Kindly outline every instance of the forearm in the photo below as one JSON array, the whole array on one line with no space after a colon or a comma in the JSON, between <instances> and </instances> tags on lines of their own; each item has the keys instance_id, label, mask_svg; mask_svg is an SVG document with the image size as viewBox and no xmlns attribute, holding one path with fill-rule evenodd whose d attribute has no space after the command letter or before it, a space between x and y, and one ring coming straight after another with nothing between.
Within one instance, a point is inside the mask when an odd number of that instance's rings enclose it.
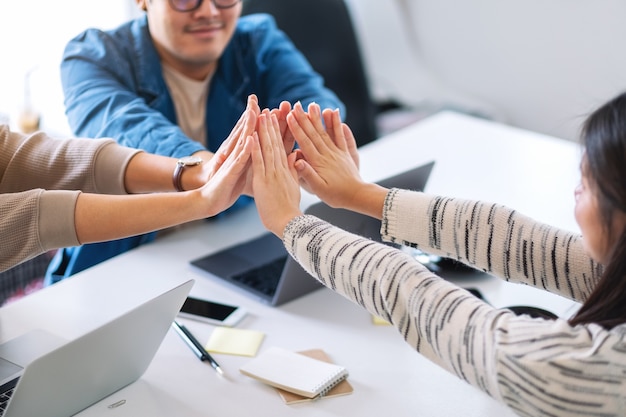
<instances>
[{"instance_id":1,"label":"forearm","mask_svg":"<svg viewBox=\"0 0 626 417\"><path fill-rule=\"evenodd\" d=\"M124 178L124 182L127 193L132 194L171 191L175 191L172 179L172 175L176 165L176 160L172 158L140 152L133 157L126 168Z\"/></svg>"},{"instance_id":2,"label":"forearm","mask_svg":"<svg viewBox=\"0 0 626 417\"><path fill-rule=\"evenodd\" d=\"M511 311L495 309L457 286L436 276L405 253L346 232L310 216L304 216L294 220L287 228L284 241L288 250L308 271L325 285L371 312L391 322L409 345L421 354L486 393L516 409L520 415L549 415L553 416L588 415L623 415L624 377L615 378L614 369L623 369L623 352L616 348L624 338L619 331L607 331L595 325L570 327L566 320L545 320L515 315ZM588 390L590 381L604 381L609 374L613 383L598 383Z\"/></svg>"},{"instance_id":3,"label":"forearm","mask_svg":"<svg viewBox=\"0 0 626 417\"><path fill-rule=\"evenodd\" d=\"M129 163L126 169L124 180L127 193L132 194L176 191L173 182L173 173L175 169L177 159L168 157L141 152L134 156ZM195 154L203 159L203 164L186 168L182 173L182 181L183 189L188 190L199 188L208 180L208 173L203 171L208 161L214 155L208 151L202 151Z\"/></svg>"},{"instance_id":4,"label":"forearm","mask_svg":"<svg viewBox=\"0 0 626 417\"><path fill-rule=\"evenodd\" d=\"M386 197L389 190L386 188L373 183L364 183L361 187L356 188L352 198L345 202L344 206L346 209L370 216L377 219L382 219L384 206Z\"/></svg>"},{"instance_id":5,"label":"forearm","mask_svg":"<svg viewBox=\"0 0 626 417\"><path fill-rule=\"evenodd\" d=\"M112 196L89 194L82 194L78 196L74 212L76 235L81 244L122 238L165 228L190 221L214 216L232 205L239 195L243 186L243 178L248 163L250 146L248 142L239 140L213 177L202 187L190 191L178 192ZM145 169L146 163L153 159L148 156L135 161L137 169Z\"/></svg>"},{"instance_id":6,"label":"forearm","mask_svg":"<svg viewBox=\"0 0 626 417\"><path fill-rule=\"evenodd\" d=\"M602 270L584 251L580 236L536 221L502 205L461 199L448 198L401 190L392 190L387 198L381 232L384 240L418 247L428 253L456 259L509 281L527 284L544 289L578 301L585 299L600 276Z\"/></svg>"},{"instance_id":7,"label":"forearm","mask_svg":"<svg viewBox=\"0 0 626 417\"><path fill-rule=\"evenodd\" d=\"M75 210L75 225L77 238L81 244L117 239L162 229L186 222L210 216L216 214L206 210L206 205L201 202L202 197L200 191L193 191L179 193L165 193L124 196L110 196L81 193L77 200Z\"/></svg>"},{"instance_id":8,"label":"forearm","mask_svg":"<svg viewBox=\"0 0 626 417\"><path fill-rule=\"evenodd\" d=\"M437 277L421 264L403 252L344 231L311 216L302 216L291 222L286 228L284 242L291 255L311 274L328 287L394 325L404 337L407 343L429 359L472 383L479 381L488 382L489 387L481 387L492 395L497 393L492 362L474 369L472 363L475 354L480 358L483 345L491 346L492 333L484 331L491 322L488 317L494 310L464 290ZM470 346L466 346L468 330L479 339ZM458 359L463 357L463 362L459 364ZM454 367L461 364L462 370ZM493 361L493 354L489 359Z\"/></svg>"}]
</instances>

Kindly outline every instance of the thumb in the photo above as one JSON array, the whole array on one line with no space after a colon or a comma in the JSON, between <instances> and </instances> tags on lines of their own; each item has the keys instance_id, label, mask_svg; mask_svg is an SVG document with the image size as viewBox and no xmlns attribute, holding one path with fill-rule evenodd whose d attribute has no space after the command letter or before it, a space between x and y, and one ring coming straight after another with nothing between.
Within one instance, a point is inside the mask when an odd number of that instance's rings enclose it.
<instances>
[{"instance_id":1,"label":"thumb","mask_svg":"<svg viewBox=\"0 0 626 417\"><path fill-rule=\"evenodd\" d=\"M314 189L320 186L323 181L317 173L306 160L300 159L294 162L294 166L300 178L300 180L307 184Z\"/></svg>"}]
</instances>

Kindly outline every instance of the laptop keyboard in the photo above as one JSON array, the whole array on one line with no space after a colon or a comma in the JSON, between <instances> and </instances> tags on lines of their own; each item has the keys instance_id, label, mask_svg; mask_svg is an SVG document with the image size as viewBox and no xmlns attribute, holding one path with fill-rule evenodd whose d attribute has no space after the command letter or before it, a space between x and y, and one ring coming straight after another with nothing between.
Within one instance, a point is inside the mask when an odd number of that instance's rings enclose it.
<instances>
[{"instance_id":1,"label":"laptop keyboard","mask_svg":"<svg viewBox=\"0 0 626 417\"><path fill-rule=\"evenodd\" d=\"M16 379L11 380L0 387L0 417L4 414L12 394L13 394L14 390L19 378L14 378Z\"/></svg>"},{"instance_id":2,"label":"laptop keyboard","mask_svg":"<svg viewBox=\"0 0 626 417\"><path fill-rule=\"evenodd\" d=\"M230 278L234 281L262 294L272 297L275 293L286 262L287 262L287 256L285 256L255 268L233 276Z\"/></svg>"}]
</instances>

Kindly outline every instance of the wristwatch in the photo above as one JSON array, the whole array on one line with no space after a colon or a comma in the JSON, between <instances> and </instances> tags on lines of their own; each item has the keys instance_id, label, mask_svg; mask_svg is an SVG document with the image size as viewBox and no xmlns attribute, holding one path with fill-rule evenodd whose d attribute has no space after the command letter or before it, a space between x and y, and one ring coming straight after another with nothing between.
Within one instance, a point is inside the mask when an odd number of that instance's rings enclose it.
<instances>
[{"instance_id":1,"label":"wristwatch","mask_svg":"<svg viewBox=\"0 0 626 417\"><path fill-rule=\"evenodd\" d=\"M173 182L174 186L177 191L185 191L182 186L182 173L187 167L200 165L203 161L200 157L194 156L188 156L181 158L177 161L176 166L173 173Z\"/></svg>"}]
</instances>

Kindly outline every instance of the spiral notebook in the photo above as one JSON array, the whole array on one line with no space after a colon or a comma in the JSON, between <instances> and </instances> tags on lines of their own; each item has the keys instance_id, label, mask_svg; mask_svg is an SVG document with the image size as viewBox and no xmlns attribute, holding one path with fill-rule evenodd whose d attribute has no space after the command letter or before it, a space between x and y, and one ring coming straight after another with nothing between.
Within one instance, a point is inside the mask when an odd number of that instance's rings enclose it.
<instances>
[{"instance_id":1,"label":"spiral notebook","mask_svg":"<svg viewBox=\"0 0 626 417\"><path fill-rule=\"evenodd\" d=\"M315 401L322 398L331 398L350 394L355 391L347 378L337 384L324 395L323 397L309 398L283 390L279 388L274 388L286 405ZM315 359L330 363L332 363L331 359L324 350L320 349L310 349L312 350L300 351L296 353L311 357Z\"/></svg>"},{"instance_id":2,"label":"spiral notebook","mask_svg":"<svg viewBox=\"0 0 626 417\"><path fill-rule=\"evenodd\" d=\"M241 373L265 383L271 386L309 398L314 398L323 396L327 393L336 385L347 378L348 372L345 367L316 359L278 347L273 347L266 350L240 368Z\"/></svg>"}]
</instances>

